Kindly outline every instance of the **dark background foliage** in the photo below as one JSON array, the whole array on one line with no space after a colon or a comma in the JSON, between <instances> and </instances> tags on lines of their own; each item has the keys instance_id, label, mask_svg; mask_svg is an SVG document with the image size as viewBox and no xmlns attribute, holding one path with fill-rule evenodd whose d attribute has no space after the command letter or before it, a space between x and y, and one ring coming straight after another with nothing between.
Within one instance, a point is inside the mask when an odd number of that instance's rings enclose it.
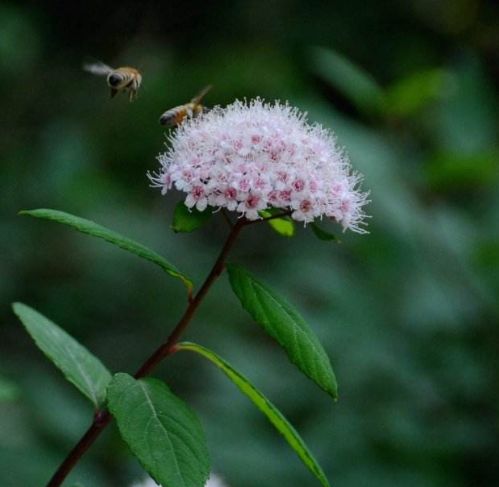
<instances>
[{"instance_id":1,"label":"dark background foliage","mask_svg":"<svg viewBox=\"0 0 499 487\"><path fill-rule=\"evenodd\" d=\"M164 132L156 120L165 109L188 100L203 84L214 84L208 104L225 104L243 96L287 100L309 112L309 118L334 129L371 191L370 235L343 234L341 245L316 241L309 229L300 228L295 239L283 239L261 224L247 229L232 257L294 302L326 345L339 379L340 400L335 404L289 364L282 353L245 314L223 278L203 305L187 336L211 347L238 367L284 411L316 454L333 485L344 487L401 485L405 487L490 486L499 483L498 362L499 225L497 88L499 34L496 2L475 0L403 1L348 0L327 2L290 0L205 2L176 0L167 2L13 2L0 4L0 182L0 310L0 476L2 487L41 486L90 422L91 408L41 355L12 314L9 303L20 300L36 308L69 331L114 370L132 371L169 331L184 307L184 289L152 266L103 243L54 224L15 215L20 209L50 206L96 220L156 249L199 282L208 270L227 231L220 217L194 235L174 235L169 227L178 194L163 196L149 188L145 173L158 167L154 157L164 148ZM260 414L211 366L190 355L170 358L156 373L199 412L206 430L214 466L233 487L310 486L317 484ZM112 426L79 465L72 478L90 486L127 486L142 474ZM130 64L144 70L144 84L137 101L130 105L123 96L110 101L103 81L81 71L81 63L90 55L113 65ZM352 62L373 77L353 77L343 61Z\"/></svg>"}]
</instances>

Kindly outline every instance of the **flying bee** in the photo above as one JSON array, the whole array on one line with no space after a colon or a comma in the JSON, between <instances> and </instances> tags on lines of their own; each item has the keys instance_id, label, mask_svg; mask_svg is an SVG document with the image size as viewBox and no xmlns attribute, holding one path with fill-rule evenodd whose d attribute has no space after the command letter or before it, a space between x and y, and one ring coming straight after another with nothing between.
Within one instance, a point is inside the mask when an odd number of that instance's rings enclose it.
<instances>
[{"instance_id":1,"label":"flying bee","mask_svg":"<svg viewBox=\"0 0 499 487\"><path fill-rule=\"evenodd\" d=\"M101 62L95 62L97 63L84 64L83 69L95 75L102 76L106 76L107 85L110 87L111 99L119 92L129 92L129 100L132 101L136 98L138 90L142 81L142 75L137 69L130 67L120 67L115 69Z\"/></svg>"},{"instance_id":2,"label":"flying bee","mask_svg":"<svg viewBox=\"0 0 499 487\"><path fill-rule=\"evenodd\" d=\"M195 96L190 102L165 111L161 116L159 120L160 124L165 126L174 127L179 125L187 118L194 118L207 111L206 107L201 104L203 97L211 90L212 86L208 85Z\"/></svg>"}]
</instances>

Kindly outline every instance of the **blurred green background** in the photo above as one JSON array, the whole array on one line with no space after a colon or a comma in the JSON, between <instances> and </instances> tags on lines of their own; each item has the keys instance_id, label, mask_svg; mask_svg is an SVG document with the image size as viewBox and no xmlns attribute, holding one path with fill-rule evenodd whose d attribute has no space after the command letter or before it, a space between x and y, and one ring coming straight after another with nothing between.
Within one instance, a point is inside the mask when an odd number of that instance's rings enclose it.
<instances>
[{"instance_id":1,"label":"blurred green background","mask_svg":"<svg viewBox=\"0 0 499 487\"><path fill-rule=\"evenodd\" d=\"M16 2L0 4L0 182L0 309L0 478L2 487L37 487L44 484L92 419L91 407L40 354L10 310L11 301L24 301L57 322L99 356L111 370L133 371L173 326L185 306L183 286L146 262L59 225L16 216L19 209L46 207L60 209L91 219L141 241L160 252L199 283L211 265L227 231L220 216L196 234L176 235L168 228L179 194L162 195L149 187L145 172L157 169L156 155L164 149L164 131L157 121L163 110L187 101L202 85L213 83L207 104L225 104L243 96L287 100L309 113L309 118L335 130L371 192L369 235L344 234L340 245L317 241L309 230L300 228L295 239L282 238L263 225L248 227L232 256L295 303L325 344L339 378L340 400L335 404L288 363L283 353L245 313L231 293L225 277L217 283L186 336L214 349L250 378L290 418L321 463L334 487L499 486L499 335L497 298L499 293L499 149L498 145L499 13L492 0L394 1L356 0L327 2L291 0L128 2ZM198 410L207 433L214 467L232 487L311 486L318 485L281 438L243 396L212 366L191 355L172 357L155 373ZM70 477L89 487L126 486L143 475L112 425ZM143 87L136 102L129 104L124 95L110 101L104 81L81 71L81 63L90 56L112 65L130 64L144 71Z\"/></svg>"}]
</instances>

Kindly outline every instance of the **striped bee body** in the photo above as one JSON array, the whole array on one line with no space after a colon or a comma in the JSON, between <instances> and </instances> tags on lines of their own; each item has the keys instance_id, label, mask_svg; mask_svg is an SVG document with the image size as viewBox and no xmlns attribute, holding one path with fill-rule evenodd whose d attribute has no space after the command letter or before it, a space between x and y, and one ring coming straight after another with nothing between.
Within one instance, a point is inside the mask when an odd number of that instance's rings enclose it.
<instances>
[{"instance_id":1,"label":"striped bee body","mask_svg":"<svg viewBox=\"0 0 499 487\"><path fill-rule=\"evenodd\" d=\"M111 90L111 97L114 97L119 91L128 91L130 102L136 97L142 81L142 77L139 71L131 67L121 67L114 70L107 75L107 83Z\"/></svg>"},{"instance_id":2,"label":"striped bee body","mask_svg":"<svg viewBox=\"0 0 499 487\"><path fill-rule=\"evenodd\" d=\"M93 74L100 76L106 76L106 80L111 92L111 99L119 92L129 92L129 100L133 101L136 97L142 81L142 75L136 68L126 66L114 69L103 63L100 62L96 63L83 65L85 70Z\"/></svg>"},{"instance_id":3,"label":"striped bee body","mask_svg":"<svg viewBox=\"0 0 499 487\"><path fill-rule=\"evenodd\" d=\"M208 110L200 103L202 99L211 88L211 85L206 87L188 103L168 110L163 113L160 118L160 124L169 127L174 127L179 125L184 122L185 119L197 117Z\"/></svg>"},{"instance_id":4,"label":"striped bee body","mask_svg":"<svg viewBox=\"0 0 499 487\"><path fill-rule=\"evenodd\" d=\"M189 103L184 105L171 109L163 113L160 119L160 123L163 125L172 127L180 125L186 118L192 118L197 116L204 112L204 108L201 106L193 103Z\"/></svg>"}]
</instances>

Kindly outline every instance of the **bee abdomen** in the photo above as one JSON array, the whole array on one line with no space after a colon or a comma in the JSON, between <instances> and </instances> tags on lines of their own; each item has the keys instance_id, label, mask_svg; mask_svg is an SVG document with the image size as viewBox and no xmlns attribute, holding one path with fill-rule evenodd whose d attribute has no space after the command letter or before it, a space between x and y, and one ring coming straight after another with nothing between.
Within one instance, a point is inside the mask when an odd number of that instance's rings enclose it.
<instances>
[{"instance_id":1,"label":"bee abdomen","mask_svg":"<svg viewBox=\"0 0 499 487\"><path fill-rule=\"evenodd\" d=\"M172 109L164 113L160 118L160 124L163 125L172 127L180 124L183 120L187 114L184 109Z\"/></svg>"}]
</instances>

